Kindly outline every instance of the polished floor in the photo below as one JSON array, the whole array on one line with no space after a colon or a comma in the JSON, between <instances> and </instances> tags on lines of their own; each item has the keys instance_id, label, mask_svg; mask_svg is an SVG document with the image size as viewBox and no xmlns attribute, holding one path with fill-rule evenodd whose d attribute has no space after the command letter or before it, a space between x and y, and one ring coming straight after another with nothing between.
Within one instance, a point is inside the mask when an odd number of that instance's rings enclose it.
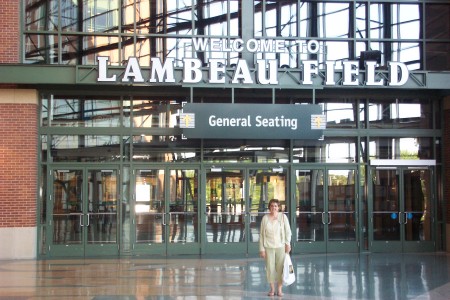
<instances>
[{"instance_id":1,"label":"polished floor","mask_svg":"<svg viewBox=\"0 0 450 300\"><path fill-rule=\"evenodd\" d=\"M264 264L259 257L217 257L195 257L191 256L159 258L44 260L12 260L0 261L0 299L24 300L33 299L91 299L98 300L111 299L115 300L174 299L271 299L267 296L268 286L265 277ZM446 300L450 299L450 253L416 254L386 254L313 254L292 256L297 278L296 283L284 288L284 299L425 299ZM272 299L281 299L276 296Z\"/></svg>"}]
</instances>

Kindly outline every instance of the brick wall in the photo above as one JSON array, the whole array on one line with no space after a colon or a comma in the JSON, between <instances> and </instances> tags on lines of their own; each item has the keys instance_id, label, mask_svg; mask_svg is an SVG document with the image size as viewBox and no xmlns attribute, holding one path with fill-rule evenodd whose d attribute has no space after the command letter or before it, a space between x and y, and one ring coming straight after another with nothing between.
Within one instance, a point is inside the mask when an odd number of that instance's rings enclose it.
<instances>
[{"instance_id":1,"label":"brick wall","mask_svg":"<svg viewBox=\"0 0 450 300\"><path fill-rule=\"evenodd\" d=\"M0 36L0 63L20 63L20 19L20 1L16 0L0 0L0 27L1 31Z\"/></svg>"},{"instance_id":2,"label":"brick wall","mask_svg":"<svg viewBox=\"0 0 450 300\"><path fill-rule=\"evenodd\" d=\"M25 103L2 103L0 100L0 135L1 139L0 148L0 227L31 227L36 226L36 202L37 196L36 192L37 180L37 105Z\"/></svg>"}]
</instances>

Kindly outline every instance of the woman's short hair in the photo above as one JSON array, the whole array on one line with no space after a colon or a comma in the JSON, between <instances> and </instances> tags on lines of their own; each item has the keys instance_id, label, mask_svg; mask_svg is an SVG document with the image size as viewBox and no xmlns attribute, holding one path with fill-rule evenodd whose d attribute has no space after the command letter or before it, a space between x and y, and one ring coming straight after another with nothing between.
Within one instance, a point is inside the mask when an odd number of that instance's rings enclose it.
<instances>
[{"instance_id":1,"label":"woman's short hair","mask_svg":"<svg viewBox=\"0 0 450 300\"><path fill-rule=\"evenodd\" d=\"M272 199L269 201L268 208L270 208L273 203L276 203L279 207L279 200L277 199Z\"/></svg>"}]
</instances>

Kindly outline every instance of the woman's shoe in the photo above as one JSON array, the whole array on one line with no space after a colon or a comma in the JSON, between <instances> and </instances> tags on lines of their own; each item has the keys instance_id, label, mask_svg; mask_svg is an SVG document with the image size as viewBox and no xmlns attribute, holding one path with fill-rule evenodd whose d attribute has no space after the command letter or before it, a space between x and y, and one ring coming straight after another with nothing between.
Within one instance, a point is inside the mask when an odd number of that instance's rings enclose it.
<instances>
[{"instance_id":1,"label":"woman's shoe","mask_svg":"<svg viewBox=\"0 0 450 300\"><path fill-rule=\"evenodd\" d=\"M277 294L280 298L281 297L284 295L282 292L278 292Z\"/></svg>"},{"instance_id":2,"label":"woman's shoe","mask_svg":"<svg viewBox=\"0 0 450 300\"><path fill-rule=\"evenodd\" d=\"M270 291L269 293L268 291L268 296L270 297L275 295L274 292Z\"/></svg>"}]
</instances>

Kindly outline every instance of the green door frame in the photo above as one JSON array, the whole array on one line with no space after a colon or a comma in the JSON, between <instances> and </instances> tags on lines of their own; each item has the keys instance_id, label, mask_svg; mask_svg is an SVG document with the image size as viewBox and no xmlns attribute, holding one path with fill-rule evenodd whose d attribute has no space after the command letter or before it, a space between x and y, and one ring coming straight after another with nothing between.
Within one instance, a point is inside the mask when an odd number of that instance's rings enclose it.
<instances>
[{"instance_id":1,"label":"green door frame","mask_svg":"<svg viewBox=\"0 0 450 300\"><path fill-rule=\"evenodd\" d=\"M433 165L409 165L404 164L400 165L394 165L381 167L373 166L369 167L368 192L369 190L368 202L369 224L369 251L374 252L428 252L435 251L436 244L435 239L436 226L435 222L436 208L436 186L435 169ZM398 181L397 186L398 190L399 206L397 210L392 212L392 220L399 224L400 235L398 240L374 240L374 230L376 230L374 223L374 187L372 178L373 172L378 169L395 171ZM405 203L405 187L404 172L408 170L426 170L430 171L429 194L430 198L429 203L432 207L427 207L427 212L432 215L427 216L430 220L430 240L406 240L405 228L412 219L414 212L409 211Z\"/></svg>"},{"instance_id":2,"label":"green door frame","mask_svg":"<svg viewBox=\"0 0 450 300\"><path fill-rule=\"evenodd\" d=\"M61 164L55 164L47 169L48 175L50 180L47 181L47 215L48 217L46 229L48 253L49 257L87 257L110 256L119 256L120 234L120 205L119 194L120 174L118 166L91 164L87 165ZM92 170L107 171L115 172L116 179L115 202L116 200L115 210L115 228L111 231L116 234L115 243L101 242L88 243L88 233L93 234L90 222L91 215L98 215L101 219L111 215L107 212L95 213L89 212L89 183L88 172ZM55 183L54 171L80 171L82 176L81 181L81 198L82 206L80 211L75 213L64 214L62 222L66 225L55 224L53 217L54 213L54 181ZM67 231L68 222L79 223L79 228L81 236L80 243L71 244L70 242L57 244L54 243L54 234L55 226L62 226L61 230Z\"/></svg>"},{"instance_id":3,"label":"green door frame","mask_svg":"<svg viewBox=\"0 0 450 300\"><path fill-rule=\"evenodd\" d=\"M244 166L240 165L220 164L204 164L202 170L202 174L201 185L202 189L201 206L202 211L201 218L203 218L201 229L202 248L201 251L202 254L217 254L258 255L259 251L259 237L255 236L259 234L259 223L262 217L267 211L259 212L251 211L249 198L250 194L250 171L256 170L261 171L266 170L274 174L281 173L285 176L285 198L288 203L285 204L290 207L291 200L289 196L290 192L289 180L290 174L290 169L288 165L278 165L274 168L274 164L249 164ZM206 200L207 194L206 190L207 182L207 174L208 170L213 172L240 171L243 177L243 190L244 202L246 209L242 216L242 220L244 227L243 231L245 236L245 241L231 243L224 241L225 242L207 243L207 231L206 227L208 215L206 204ZM291 213L287 211L289 219L291 217ZM257 227L255 228L251 227L253 223Z\"/></svg>"},{"instance_id":4,"label":"green door frame","mask_svg":"<svg viewBox=\"0 0 450 300\"><path fill-rule=\"evenodd\" d=\"M302 253L322 253L345 252L359 252L360 242L360 212L359 208L360 204L359 189L359 170L357 165L353 164L349 165L337 164L317 165L309 165L293 166L291 173L291 186L293 190L291 193L292 205L292 216L291 221L293 233L293 253L299 254ZM300 206L297 212L296 193L296 170L313 171L322 171L324 177L323 192L323 211L313 212L311 206L310 211L302 212ZM341 210L330 210L329 193L329 184L327 178L329 171L336 171L341 171L350 170L354 171L354 183L352 192L354 196L354 205L353 210L349 211ZM347 230L354 230L354 240L346 240L342 239L334 240L330 240L330 229L335 223L336 215L347 216L351 218L351 214L353 214L355 224L353 229L348 227ZM314 226L314 222L319 222L323 232L323 240L316 240L316 236L312 234L302 240L298 239L297 224L300 220L301 215L305 218L310 218L311 226Z\"/></svg>"},{"instance_id":5,"label":"green door frame","mask_svg":"<svg viewBox=\"0 0 450 300\"><path fill-rule=\"evenodd\" d=\"M132 252L135 255L164 255L191 254L200 254L200 240L199 240L202 223L202 216L198 211L186 212L175 212L171 211L170 195L171 191L171 171L176 170L192 170L196 171L197 181L196 196L198 205L200 197L198 193L200 181L200 164L169 165L165 164L147 165L139 165L135 164L131 170L131 187L132 199L130 205L130 218L132 220L129 233L130 237ZM136 240L136 232L138 223L136 211L137 203L136 182L137 170L164 171L164 185L163 190L164 204L162 211L154 214L155 220L158 219L161 224L162 238L161 242L138 243ZM194 228L197 241L191 242L175 242L171 241L171 232L176 226L174 222L181 217L185 217L192 218L193 222L197 222Z\"/></svg>"}]
</instances>

